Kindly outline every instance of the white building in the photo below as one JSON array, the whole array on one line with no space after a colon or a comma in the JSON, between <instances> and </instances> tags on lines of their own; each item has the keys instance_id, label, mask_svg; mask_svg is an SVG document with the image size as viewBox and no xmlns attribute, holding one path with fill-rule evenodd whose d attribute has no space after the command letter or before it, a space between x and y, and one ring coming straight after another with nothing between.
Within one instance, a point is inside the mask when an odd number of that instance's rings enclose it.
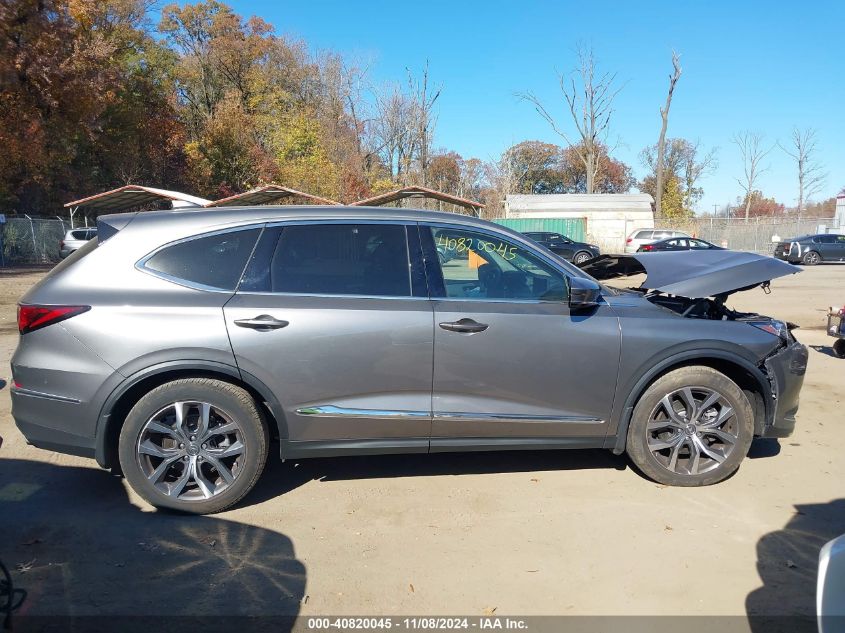
<instances>
[{"instance_id":1,"label":"white building","mask_svg":"<svg viewBox=\"0 0 845 633\"><path fill-rule=\"evenodd\" d=\"M544 194L542 195L507 195L505 203L505 213L507 218L530 218L534 219L553 218L584 218L588 239L598 244L604 252L623 252L627 236L636 229L654 227L653 198L648 194Z\"/></svg>"},{"instance_id":2,"label":"white building","mask_svg":"<svg viewBox=\"0 0 845 633\"><path fill-rule=\"evenodd\" d=\"M835 216L833 224L841 231L845 230L845 189L837 196L836 203L836 207Z\"/></svg>"}]
</instances>

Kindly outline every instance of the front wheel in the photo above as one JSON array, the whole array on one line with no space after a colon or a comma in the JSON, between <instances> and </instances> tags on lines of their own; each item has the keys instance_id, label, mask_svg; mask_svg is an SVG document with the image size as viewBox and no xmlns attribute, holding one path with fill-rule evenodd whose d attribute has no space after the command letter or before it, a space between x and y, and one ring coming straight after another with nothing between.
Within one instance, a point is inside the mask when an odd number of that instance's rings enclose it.
<instances>
[{"instance_id":1,"label":"front wheel","mask_svg":"<svg viewBox=\"0 0 845 633\"><path fill-rule=\"evenodd\" d=\"M803 255L802 260L803 264L810 266L817 265L821 260L820 256L817 252L813 251L808 251Z\"/></svg>"},{"instance_id":2,"label":"front wheel","mask_svg":"<svg viewBox=\"0 0 845 633\"><path fill-rule=\"evenodd\" d=\"M753 438L753 413L747 397L737 385L725 375L709 367L691 366L672 371L659 378L646 390L635 406L628 432L627 451L634 464L647 476L662 484L676 486L702 486L720 482L734 473L747 453Z\"/></svg>"},{"instance_id":3,"label":"front wheel","mask_svg":"<svg viewBox=\"0 0 845 633\"><path fill-rule=\"evenodd\" d=\"M244 389L223 381L203 378L173 380L152 390L140 399L130 411L121 430L118 449L121 468L129 484L141 497L154 506L198 514L219 512L236 503L253 488L264 467L268 450L268 432L253 398Z\"/></svg>"}]
</instances>

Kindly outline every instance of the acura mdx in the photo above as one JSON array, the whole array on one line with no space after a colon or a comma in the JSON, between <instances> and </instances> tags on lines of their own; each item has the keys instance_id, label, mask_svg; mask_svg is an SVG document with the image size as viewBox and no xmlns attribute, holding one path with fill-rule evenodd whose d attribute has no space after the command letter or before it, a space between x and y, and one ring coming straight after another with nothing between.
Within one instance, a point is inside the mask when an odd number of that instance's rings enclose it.
<instances>
[{"instance_id":1,"label":"acura mdx","mask_svg":"<svg viewBox=\"0 0 845 633\"><path fill-rule=\"evenodd\" d=\"M735 311L726 304L731 293L761 286L799 269L776 259L724 250L695 253L652 253L595 257L578 268L516 232L488 222L454 214L400 209L284 206L200 211L143 212L99 217L97 236L53 269L21 299L18 312L19 343L12 359L12 415L27 440L36 447L93 457L103 467L119 470L138 494L155 506L197 513L217 512L239 501L258 480L271 446L280 458L507 449L604 448L624 453L646 477L668 485L697 486L718 482L736 472L754 437L785 437L792 431L808 355L787 324L766 316ZM646 273L646 281L634 289L612 288L596 280Z\"/></svg>"}]
</instances>

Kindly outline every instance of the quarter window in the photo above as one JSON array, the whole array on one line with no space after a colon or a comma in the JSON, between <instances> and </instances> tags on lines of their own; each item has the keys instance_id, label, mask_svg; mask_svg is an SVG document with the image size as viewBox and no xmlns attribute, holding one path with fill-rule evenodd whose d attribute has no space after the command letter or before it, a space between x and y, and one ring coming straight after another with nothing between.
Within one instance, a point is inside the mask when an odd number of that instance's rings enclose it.
<instances>
[{"instance_id":1,"label":"quarter window","mask_svg":"<svg viewBox=\"0 0 845 633\"><path fill-rule=\"evenodd\" d=\"M562 273L527 249L500 237L461 229L430 227L437 251L447 298L461 299L505 299L562 301L568 297L566 278Z\"/></svg>"},{"instance_id":2,"label":"quarter window","mask_svg":"<svg viewBox=\"0 0 845 633\"><path fill-rule=\"evenodd\" d=\"M168 276L177 280L221 290L234 290L254 246L261 229L255 228L199 237L171 245L157 252L144 263L145 268Z\"/></svg>"},{"instance_id":3,"label":"quarter window","mask_svg":"<svg viewBox=\"0 0 845 633\"><path fill-rule=\"evenodd\" d=\"M265 291L282 293L381 296L411 296L411 282L406 231L404 226L381 224L309 224L283 227L273 250L258 248L240 287L240 291Z\"/></svg>"}]
</instances>

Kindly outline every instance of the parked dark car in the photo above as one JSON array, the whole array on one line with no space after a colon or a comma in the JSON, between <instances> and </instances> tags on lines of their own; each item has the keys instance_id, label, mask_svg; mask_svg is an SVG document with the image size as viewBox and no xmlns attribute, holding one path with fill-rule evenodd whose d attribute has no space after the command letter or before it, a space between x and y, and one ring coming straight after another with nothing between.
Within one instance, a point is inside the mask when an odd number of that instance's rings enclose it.
<instances>
[{"instance_id":1,"label":"parked dark car","mask_svg":"<svg viewBox=\"0 0 845 633\"><path fill-rule=\"evenodd\" d=\"M774 252L774 257L796 264L815 265L822 262L840 262L845 261L845 235L837 234L816 234L787 239L777 243Z\"/></svg>"},{"instance_id":2,"label":"parked dark car","mask_svg":"<svg viewBox=\"0 0 845 633\"><path fill-rule=\"evenodd\" d=\"M524 235L544 246L556 254L573 263L580 264L600 255L600 248L596 245L574 241L567 237L557 233L549 232L525 232Z\"/></svg>"},{"instance_id":3,"label":"parked dark car","mask_svg":"<svg viewBox=\"0 0 845 633\"><path fill-rule=\"evenodd\" d=\"M627 454L644 474L667 485L700 486L723 481L739 468L755 436L787 437L793 430L808 352L781 320L727 308L727 295L800 270L770 257L729 251L673 252L594 258L582 265L603 278L646 271L648 288L614 290L520 234L499 225L450 213L382 208L291 206L135 213L99 217L97 236L57 266L21 298L18 315L19 341L11 362L11 412L20 431L34 446L96 458L101 467L119 468L132 488L152 505L197 513L217 512L237 502L254 486L270 453L282 458L506 449L604 448ZM455 256L441 266L438 246Z\"/></svg>"},{"instance_id":4,"label":"parked dark car","mask_svg":"<svg viewBox=\"0 0 845 633\"><path fill-rule=\"evenodd\" d=\"M690 237L676 237L641 245L636 252L675 251L706 250L725 250L720 247L706 241Z\"/></svg>"}]
</instances>

